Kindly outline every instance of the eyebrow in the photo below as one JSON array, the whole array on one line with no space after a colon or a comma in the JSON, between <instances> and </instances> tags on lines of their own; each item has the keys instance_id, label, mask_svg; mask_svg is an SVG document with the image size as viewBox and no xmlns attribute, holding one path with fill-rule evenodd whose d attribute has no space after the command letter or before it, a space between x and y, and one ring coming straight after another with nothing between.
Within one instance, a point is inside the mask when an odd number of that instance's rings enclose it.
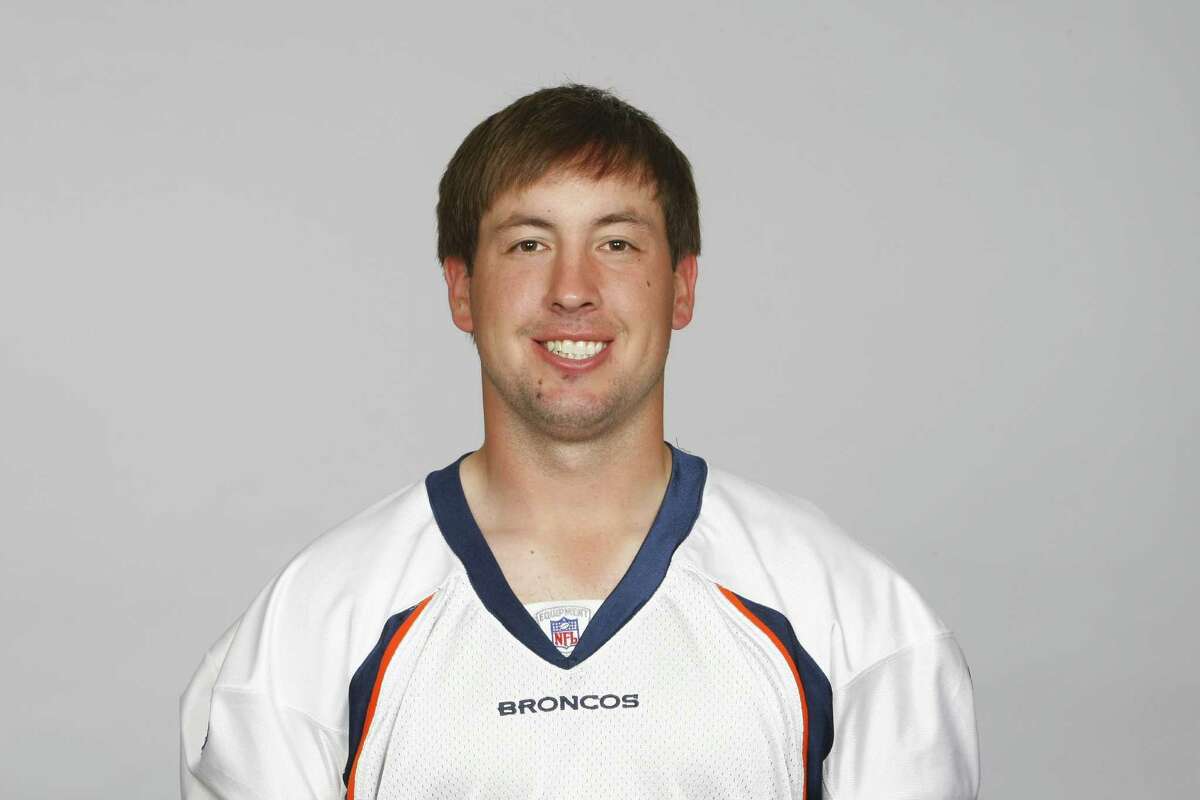
<instances>
[{"instance_id":1,"label":"eyebrow","mask_svg":"<svg viewBox=\"0 0 1200 800\"><path fill-rule=\"evenodd\" d=\"M557 226L552 222L544 218L518 212L511 215L497 224L493 229L498 232L519 227L532 227L550 230L556 230ZM652 224L642 216L631 210L623 210L601 216L592 221L592 226L596 227L613 224L626 223L649 229L653 228Z\"/></svg>"}]
</instances>

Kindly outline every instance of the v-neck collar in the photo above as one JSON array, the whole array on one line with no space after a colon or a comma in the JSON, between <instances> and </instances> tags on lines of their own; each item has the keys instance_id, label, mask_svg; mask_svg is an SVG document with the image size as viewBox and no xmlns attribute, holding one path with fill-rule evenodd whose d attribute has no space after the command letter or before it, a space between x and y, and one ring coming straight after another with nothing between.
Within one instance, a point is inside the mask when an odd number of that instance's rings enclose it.
<instances>
[{"instance_id":1,"label":"v-neck collar","mask_svg":"<svg viewBox=\"0 0 1200 800\"><path fill-rule=\"evenodd\" d=\"M460 478L460 464L471 452L465 453L445 468L430 473L426 479L426 487L435 520L449 546L464 565L470 582L486 609L522 644L548 662L563 669L570 669L593 654L625 625L652 596L664 578L674 552L690 532L699 514L707 467L704 460L666 443L672 454L672 471L663 499L650 529L627 571L593 617L570 656L562 655L523 606L507 582L468 505Z\"/></svg>"}]
</instances>

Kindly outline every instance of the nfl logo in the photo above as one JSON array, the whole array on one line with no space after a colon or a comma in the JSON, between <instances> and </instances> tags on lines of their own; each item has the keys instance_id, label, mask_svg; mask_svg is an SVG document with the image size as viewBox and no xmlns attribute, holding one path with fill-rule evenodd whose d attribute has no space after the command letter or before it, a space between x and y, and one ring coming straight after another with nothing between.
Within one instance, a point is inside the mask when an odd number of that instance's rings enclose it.
<instances>
[{"instance_id":1,"label":"nfl logo","mask_svg":"<svg viewBox=\"0 0 1200 800\"><path fill-rule=\"evenodd\" d=\"M565 617L555 620L550 620L550 626L553 642L556 647L563 648L573 647L579 642L579 620Z\"/></svg>"}]
</instances>

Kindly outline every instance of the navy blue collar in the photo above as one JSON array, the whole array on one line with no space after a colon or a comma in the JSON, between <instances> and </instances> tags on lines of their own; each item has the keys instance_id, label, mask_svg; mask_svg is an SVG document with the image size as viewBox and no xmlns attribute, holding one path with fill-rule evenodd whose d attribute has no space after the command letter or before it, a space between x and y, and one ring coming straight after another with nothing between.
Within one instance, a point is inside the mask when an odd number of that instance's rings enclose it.
<instances>
[{"instance_id":1,"label":"navy blue collar","mask_svg":"<svg viewBox=\"0 0 1200 800\"><path fill-rule=\"evenodd\" d=\"M449 546L464 565L470 582L485 607L515 638L543 659L560 668L569 669L592 655L631 619L655 592L665 576L674 552L690 532L699 514L708 465L703 459L680 450L667 443L672 455L672 471L664 497L649 531L626 573L592 618L570 656L562 655L513 593L471 513L461 483L459 465L469 453L465 453L447 467L430 473L426 479L426 486L435 520Z\"/></svg>"}]
</instances>

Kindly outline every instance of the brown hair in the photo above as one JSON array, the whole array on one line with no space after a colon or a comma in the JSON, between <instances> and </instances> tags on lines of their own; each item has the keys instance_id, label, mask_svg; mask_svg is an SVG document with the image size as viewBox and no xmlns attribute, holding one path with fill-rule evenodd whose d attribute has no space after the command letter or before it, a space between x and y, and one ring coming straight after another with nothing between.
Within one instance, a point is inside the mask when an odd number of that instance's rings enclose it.
<instances>
[{"instance_id":1,"label":"brown hair","mask_svg":"<svg viewBox=\"0 0 1200 800\"><path fill-rule=\"evenodd\" d=\"M654 185L664 217L673 268L683 256L700 253L698 200L689 161L651 117L604 90L576 83L536 90L488 117L470 132L453 155L440 182L437 209L439 263L452 256L462 258L470 274L477 244L480 221L494 200L505 191L527 187L555 167L569 167L598 180L608 174L629 176Z\"/></svg>"}]
</instances>

